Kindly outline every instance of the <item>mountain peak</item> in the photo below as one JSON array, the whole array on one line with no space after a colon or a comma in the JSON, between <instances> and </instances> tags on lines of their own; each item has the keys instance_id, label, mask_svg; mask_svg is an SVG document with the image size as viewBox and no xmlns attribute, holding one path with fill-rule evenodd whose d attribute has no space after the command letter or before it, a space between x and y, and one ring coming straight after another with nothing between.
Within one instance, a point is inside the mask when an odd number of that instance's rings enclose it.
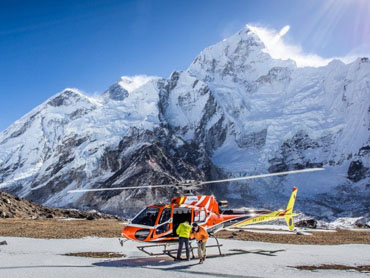
<instances>
[{"instance_id":1,"label":"mountain peak","mask_svg":"<svg viewBox=\"0 0 370 278\"><path fill-rule=\"evenodd\" d=\"M224 41L232 40L243 41L247 41L252 45L256 46L257 47L265 47L262 40L254 30L252 27L252 26L247 25L237 33L226 39Z\"/></svg>"},{"instance_id":2,"label":"mountain peak","mask_svg":"<svg viewBox=\"0 0 370 278\"><path fill-rule=\"evenodd\" d=\"M128 91L123 88L123 87L118 84L120 83L115 83L106 90L103 94L103 96L106 96L110 99L116 101L121 101L125 99L128 95Z\"/></svg>"},{"instance_id":3,"label":"mountain peak","mask_svg":"<svg viewBox=\"0 0 370 278\"><path fill-rule=\"evenodd\" d=\"M119 80L118 84L129 93L143 86L147 83L151 81L160 78L155 76L140 75L136 75L134 76L122 76L120 82Z\"/></svg>"},{"instance_id":4,"label":"mountain peak","mask_svg":"<svg viewBox=\"0 0 370 278\"><path fill-rule=\"evenodd\" d=\"M160 79L160 77L143 75L137 75L133 76L122 76L120 80L116 83L109 87L103 94L103 96L107 96L110 99L117 101L122 101L128 97L131 92L133 92L152 81Z\"/></svg>"},{"instance_id":5,"label":"mountain peak","mask_svg":"<svg viewBox=\"0 0 370 278\"><path fill-rule=\"evenodd\" d=\"M274 67L294 67L295 63L287 59L287 61L272 59L270 55L264 52L265 46L261 39L253 29L248 26L246 26L236 34L222 41L203 50L196 58L187 70L189 74L203 81L220 84L226 82L232 84L239 83L252 82L256 80L261 76L265 75Z\"/></svg>"},{"instance_id":6,"label":"mountain peak","mask_svg":"<svg viewBox=\"0 0 370 278\"><path fill-rule=\"evenodd\" d=\"M67 88L53 97L48 101L48 104L54 107L65 106L75 103L79 100L84 96L78 89L71 88Z\"/></svg>"}]
</instances>

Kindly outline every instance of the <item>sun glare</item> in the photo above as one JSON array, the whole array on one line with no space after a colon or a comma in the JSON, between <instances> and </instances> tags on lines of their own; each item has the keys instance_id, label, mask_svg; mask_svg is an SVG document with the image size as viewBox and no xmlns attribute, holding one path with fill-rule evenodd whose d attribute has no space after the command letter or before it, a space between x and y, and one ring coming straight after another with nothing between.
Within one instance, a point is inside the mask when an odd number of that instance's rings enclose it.
<instances>
[{"instance_id":1,"label":"sun glare","mask_svg":"<svg viewBox=\"0 0 370 278\"><path fill-rule=\"evenodd\" d=\"M282 37L289 31L290 27L291 26L287 25L285 26L280 30L279 35L281 37Z\"/></svg>"},{"instance_id":2,"label":"sun glare","mask_svg":"<svg viewBox=\"0 0 370 278\"><path fill-rule=\"evenodd\" d=\"M290 59L295 61L298 67L302 67L309 66L315 67L324 66L328 64L332 59L326 59L314 54L308 54L303 52L302 48L298 45L289 44L285 42L283 36L286 35L290 28L289 24L285 26L278 32L278 31L258 26L247 25L247 27L259 37L265 46L264 51L269 54L272 58L285 60Z\"/></svg>"},{"instance_id":3,"label":"sun glare","mask_svg":"<svg viewBox=\"0 0 370 278\"><path fill-rule=\"evenodd\" d=\"M247 25L248 28L258 35L265 46L264 51L269 54L272 58L285 60L290 59L295 61L298 67L307 67L305 66L317 67L324 66L334 59L338 59L346 63L352 62L359 57L369 57L370 49L370 0L328 0L323 2L318 11L312 15L312 20L302 29L300 33L305 35L300 39L300 43L307 44L311 46L312 51L318 51L333 41L334 34L338 34L338 26L344 24L349 27L352 26L352 32L342 35L348 37L354 47L351 52L339 56L324 58L315 54L305 52L300 44L285 41L284 37L289 31L291 27L289 24L281 28L280 31L260 26L255 26ZM335 43L331 47L336 50ZM345 22L350 18L352 22Z\"/></svg>"}]
</instances>

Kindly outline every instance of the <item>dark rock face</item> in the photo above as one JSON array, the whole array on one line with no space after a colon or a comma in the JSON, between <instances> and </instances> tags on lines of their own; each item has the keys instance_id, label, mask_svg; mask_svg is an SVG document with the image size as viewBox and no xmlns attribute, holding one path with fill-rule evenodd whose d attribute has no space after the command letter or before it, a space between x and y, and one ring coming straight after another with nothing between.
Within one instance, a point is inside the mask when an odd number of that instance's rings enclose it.
<instances>
[{"instance_id":1,"label":"dark rock face","mask_svg":"<svg viewBox=\"0 0 370 278\"><path fill-rule=\"evenodd\" d=\"M87 209L95 209L109 213L132 216L144 207L156 200L169 201L173 196L186 193L188 188L173 186L163 188L145 189L141 190L139 186L153 184L176 184L185 180L205 180L218 172L204 151L195 143L189 144L184 142L180 148L176 146L178 139L169 131L159 127L153 131L131 128L118 144L106 148L98 161L97 170L88 178L84 164L75 169L67 166L75 160L74 152L75 148L89 142L89 138L76 136L69 138L65 138L53 153L57 159L52 158L53 163L46 167L45 171L48 175L36 175L30 186L34 189L24 196L28 199L40 203L50 202L50 196L61 196L54 199L53 203L57 205L60 199L66 196L66 189L73 183L78 188L84 186L87 180L94 183L94 188L127 187L135 186L139 188L120 191L95 192L85 194L75 202L65 203L62 206ZM22 193L22 186L10 188L15 193ZM198 187L196 193L209 193L206 188ZM45 213L44 217L55 217L55 214ZM79 217L70 211L71 217Z\"/></svg>"},{"instance_id":2,"label":"dark rock face","mask_svg":"<svg viewBox=\"0 0 370 278\"><path fill-rule=\"evenodd\" d=\"M223 128L224 124L224 119L222 116L216 123L215 125L211 127L208 131L205 131L206 135L204 138L206 148L210 154L216 149L222 145L226 138L227 134L227 129Z\"/></svg>"},{"instance_id":3,"label":"dark rock face","mask_svg":"<svg viewBox=\"0 0 370 278\"><path fill-rule=\"evenodd\" d=\"M109 98L116 101L121 101L125 99L128 95L128 91L123 88L117 83L113 85L108 89L108 90L103 93L103 95L108 95Z\"/></svg>"},{"instance_id":4,"label":"dark rock face","mask_svg":"<svg viewBox=\"0 0 370 278\"><path fill-rule=\"evenodd\" d=\"M55 107L66 106L70 105L76 102L80 99L80 95L73 91L69 90L65 90L63 93L50 100L48 104L51 106Z\"/></svg>"},{"instance_id":5,"label":"dark rock face","mask_svg":"<svg viewBox=\"0 0 370 278\"><path fill-rule=\"evenodd\" d=\"M83 183L87 176L83 165L70 171L66 172L65 169L75 159L73 149L80 145L88 140L88 138L79 138L77 136L64 139L53 154L57 156L53 161L55 162L46 167L45 170L49 175L36 175L30 185L31 188L35 188L30 193L24 196L31 200L40 203L44 203L53 195L63 190L72 183ZM21 193L21 188L20 191L11 191L14 193ZM39 187L40 183L45 185L43 187Z\"/></svg>"},{"instance_id":6,"label":"dark rock face","mask_svg":"<svg viewBox=\"0 0 370 278\"><path fill-rule=\"evenodd\" d=\"M11 194L0 191L0 218L30 218L34 219L37 218L74 218L91 220L98 219L118 219L114 216L100 213L96 211L81 211L70 209L61 209L42 206L38 204L19 197Z\"/></svg>"},{"instance_id":7,"label":"dark rock face","mask_svg":"<svg viewBox=\"0 0 370 278\"><path fill-rule=\"evenodd\" d=\"M317 221L314 219L310 219L306 220L303 220L295 223L295 226L298 227L308 228L315 229L317 228Z\"/></svg>"},{"instance_id":8,"label":"dark rock face","mask_svg":"<svg viewBox=\"0 0 370 278\"><path fill-rule=\"evenodd\" d=\"M264 75L258 78L256 82L259 83L271 83L274 81L284 81L289 82L290 80L291 70L285 67L274 67L269 71L267 75Z\"/></svg>"},{"instance_id":9,"label":"dark rock face","mask_svg":"<svg viewBox=\"0 0 370 278\"><path fill-rule=\"evenodd\" d=\"M370 191L359 191L355 188L343 185L339 185L333 190L329 192L317 195L315 200L313 201L328 208L328 210L332 211L332 215L338 217L358 217L366 215L369 213L368 209L370 206ZM329 220L333 220L333 217L329 218L323 217Z\"/></svg>"},{"instance_id":10,"label":"dark rock face","mask_svg":"<svg viewBox=\"0 0 370 278\"><path fill-rule=\"evenodd\" d=\"M168 81L166 86L166 90L169 91L173 90L175 88L180 77L180 72L174 71L171 75Z\"/></svg>"},{"instance_id":11,"label":"dark rock face","mask_svg":"<svg viewBox=\"0 0 370 278\"><path fill-rule=\"evenodd\" d=\"M144 206L156 200L169 201L175 195L184 194L186 188L176 186L176 184L184 180L204 180L206 175L204 170L210 169L206 166L203 170L195 166L198 155L192 157L189 151L182 152L173 150L169 138L162 138L166 145L163 144L158 136L155 132L148 131L142 132L136 129L132 129L129 136L125 136L120 142L116 148L106 149L100 161L100 168L114 173L107 178L100 181L98 187L139 187L136 189L130 189L119 192L110 191L101 193L88 194L77 202L77 203L108 212L114 211L119 214L132 215L138 212ZM160 188L146 189L140 190L140 186L150 184L175 184L175 186ZM126 154L126 150L138 142L142 142L141 146L131 153ZM103 205L110 202L115 204L107 208ZM132 198L129 203L123 200L129 196ZM192 148L193 147L184 145L183 150ZM203 188L198 188L198 192L202 192Z\"/></svg>"},{"instance_id":12,"label":"dark rock face","mask_svg":"<svg viewBox=\"0 0 370 278\"><path fill-rule=\"evenodd\" d=\"M363 217L359 219L355 222L355 226L359 228L365 228L369 229L370 227L370 218L368 217Z\"/></svg>"},{"instance_id":13,"label":"dark rock face","mask_svg":"<svg viewBox=\"0 0 370 278\"><path fill-rule=\"evenodd\" d=\"M347 175L348 173L348 179L349 179L354 182L357 182L365 178L369 173L370 175L370 168L364 167L361 161L352 161L348 169Z\"/></svg>"},{"instance_id":14,"label":"dark rock face","mask_svg":"<svg viewBox=\"0 0 370 278\"><path fill-rule=\"evenodd\" d=\"M322 148L325 150L325 146L321 145L323 141L320 140L321 144L317 141L311 139L304 131L301 131L296 134L290 139L285 141L282 145L280 151L280 155L273 159L269 160L270 165L269 172L278 172L290 170L299 169L321 167L323 166L324 162L321 161L321 157L317 157L317 161L313 161L306 158L305 151L307 151Z\"/></svg>"},{"instance_id":15,"label":"dark rock face","mask_svg":"<svg viewBox=\"0 0 370 278\"><path fill-rule=\"evenodd\" d=\"M361 148L360 147L359 154L361 156L370 155L370 145L367 145L365 146Z\"/></svg>"},{"instance_id":16,"label":"dark rock face","mask_svg":"<svg viewBox=\"0 0 370 278\"><path fill-rule=\"evenodd\" d=\"M246 134L238 138L236 142L240 148L254 148L259 149L265 145L267 133L267 129L264 129L259 132L255 132L247 134Z\"/></svg>"},{"instance_id":17,"label":"dark rock face","mask_svg":"<svg viewBox=\"0 0 370 278\"><path fill-rule=\"evenodd\" d=\"M23 134L24 134L24 133L32 124L35 119L39 113L36 113L30 117L30 120L25 123L20 129L15 132L13 132L10 136L10 138L15 138ZM3 143L7 142L5 141L3 142L1 143Z\"/></svg>"}]
</instances>

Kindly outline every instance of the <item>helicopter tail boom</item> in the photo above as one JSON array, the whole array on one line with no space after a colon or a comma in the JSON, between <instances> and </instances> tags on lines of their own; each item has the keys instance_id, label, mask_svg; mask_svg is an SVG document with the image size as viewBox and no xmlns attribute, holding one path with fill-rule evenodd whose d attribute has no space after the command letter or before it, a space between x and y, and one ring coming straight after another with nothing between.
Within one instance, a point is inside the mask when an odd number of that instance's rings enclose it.
<instances>
[{"instance_id":1,"label":"helicopter tail boom","mask_svg":"<svg viewBox=\"0 0 370 278\"><path fill-rule=\"evenodd\" d=\"M290 198L287 206L286 210L278 210L274 211L244 220L231 226L230 228L243 226L265 222L283 218L286 220L287 226L288 226L290 231L294 229L293 215L294 216L298 215L293 213L293 209L296 197L297 192L298 188L294 187Z\"/></svg>"}]
</instances>

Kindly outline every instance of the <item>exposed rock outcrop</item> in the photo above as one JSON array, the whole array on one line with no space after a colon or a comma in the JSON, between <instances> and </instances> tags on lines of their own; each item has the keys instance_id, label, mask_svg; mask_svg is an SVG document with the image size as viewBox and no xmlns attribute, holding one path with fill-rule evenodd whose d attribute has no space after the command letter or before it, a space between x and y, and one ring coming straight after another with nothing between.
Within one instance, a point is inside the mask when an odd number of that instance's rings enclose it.
<instances>
[{"instance_id":1,"label":"exposed rock outcrop","mask_svg":"<svg viewBox=\"0 0 370 278\"><path fill-rule=\"evenodd\" d=\"M99 219L117 219L117 217L111 215L105 214L95 211L81 211L74 209L63 209L48 207L46 207L11 194L1 191L0 192L0 218L22 218L31 219L54 218L71 218L92 220Z\"/></svg>"}]
</instances>

